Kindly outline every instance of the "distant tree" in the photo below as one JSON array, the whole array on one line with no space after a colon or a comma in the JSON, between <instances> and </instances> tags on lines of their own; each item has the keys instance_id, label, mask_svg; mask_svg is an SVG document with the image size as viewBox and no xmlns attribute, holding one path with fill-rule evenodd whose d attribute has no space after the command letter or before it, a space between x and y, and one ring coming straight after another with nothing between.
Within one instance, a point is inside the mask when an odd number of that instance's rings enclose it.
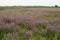
<instances>
[{"instance_id":1,"label":"distant tree","mask_svg":"<svg viewBox=\"0 0 60 40\"><path fill-rule=\"evenodd\" d=\"M55 7L58 7L58 5L55 5Z\"/></svg>"}]
</instances>

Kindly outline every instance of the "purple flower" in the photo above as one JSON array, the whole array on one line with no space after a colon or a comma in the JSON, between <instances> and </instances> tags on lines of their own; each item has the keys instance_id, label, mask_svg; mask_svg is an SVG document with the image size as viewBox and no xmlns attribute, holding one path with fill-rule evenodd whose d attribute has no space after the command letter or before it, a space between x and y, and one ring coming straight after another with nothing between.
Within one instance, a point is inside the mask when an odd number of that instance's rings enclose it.
<instances>
[{"instance_id":1,"label":"purple flower","mask_svg":"<svg viewBox=\"0 0 60 40\"><path fill-rule=\"evenodd\" d=\"M3 25L5 26L3 27L8 28L18 28L18 27L15 23L11 23L7 24L9 23Z\"/></svg>"},{"instance_id":2,"label":"purple flower","mask_svg":"<svg viewBox=\"0 0 60 40\"><path fill-rule=\"evenodd\" d=\"M9 17L6 18L10 20L12 20L10 21L17 19L13 16L9 16Z\"/></svg>"},{"instance_id":3,"label":"purple flower","mask_svg":"<svg viewBox=\"0 0 60 40\"><path fill-rule=\"evenodd\" d=\"M57 32L60 32L60 24L59 24L55 26L49 24L48 27L49 28Z\"/></svg>"},{"instance_id":4,"label":"purple flower","mask_svg":"<svg viewBox=\"0 0 60 40\"><path fill-rule=\"evenodd\" d=\"M28 35L32 35L32 30L31 30L27 32L26 33L27 37Z\"/></svg>"}]
</instances>

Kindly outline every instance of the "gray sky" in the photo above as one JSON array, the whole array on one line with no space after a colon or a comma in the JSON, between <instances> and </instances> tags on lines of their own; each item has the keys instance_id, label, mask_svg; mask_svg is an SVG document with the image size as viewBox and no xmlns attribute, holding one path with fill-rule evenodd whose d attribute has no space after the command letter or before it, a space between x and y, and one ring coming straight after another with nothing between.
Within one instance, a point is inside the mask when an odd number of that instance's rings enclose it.
<instances>
[{"instance_id":1,"label":"gray sky","mask_svg":"<svg viewBox=\"0 0 60 40\"><path fill-rule=\"evenodd\" d=\"M60 7L60 0L0 0L0 6L11 6L15 5L28 6L35 6L33 5L38 6L50 6L59 5Z\"/></svg>"}]
</instances>

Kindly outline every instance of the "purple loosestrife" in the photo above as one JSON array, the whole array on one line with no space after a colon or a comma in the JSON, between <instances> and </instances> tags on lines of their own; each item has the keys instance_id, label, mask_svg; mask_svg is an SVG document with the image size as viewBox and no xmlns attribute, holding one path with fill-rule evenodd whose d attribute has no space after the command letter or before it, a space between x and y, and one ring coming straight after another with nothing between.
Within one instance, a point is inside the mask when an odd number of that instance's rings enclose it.
<instances>
[{"instance_id":1,"label":"purple loosestrife","mask_svg":"<svg viewBox=\"0 0 60 40\"><path fill-rule=\"evenodd\" d=\"M57 18L51 18L50 21L53 22L60 20Z\"/></svg>"},{"instance_id":2,"label":"purple loosestrife","mask_svg":"<svg viewBox=\"0 0 60 40\"><path fill-rule=\"evenodd\" d=\"M4 22L3 18L0 18L0 25L4 23Z\"/></svg>"},{"instance_id":3,"label":"purple loosestrife","mask_svg":"<svg viewBox=\"0 0 60 40\"><path fill-rule=\"evenodd\" d=\"M28 12L31 13L45 13L47 11L43 10L37 9L39 10L35 9L29 9Z\"/></svg>"},{"instance_id":4,"label":"purple loosestrife","mask_svg":"<svg viewBox=\"0 0 60 40\"><path fill-rule=\"evenodd\" d=\"M13 16L9 16L9 17L6 18L9 19L11 21L13 21L17 19Z\"/></svg>"},{"instance_id":5,"label":"purple loosestrife","mask_svg":"<svg viewBox=\"0 0 60 40\"><path fill-rule=\"evenodd\" d=\"M3 18L0 18L0 22L3 22Z\"/></svg>"},{"instance_id":6,"label":"purple loosestrife","mask_svg":"<svg viewBox=\"0 0 60 40\"><path fill-rule=\"evenodd\" d=\"M24 21L22 19L18 18L16 18L15 23L18 24L22 23Z\"/></svg>"},{"instance_id":7,"label":"purple loosestrife","mask_svg":"<svg viewBox=\"0 0 60 40\"><path fill-rule=\"evenodd\" d=\"M27 19L33 19L33 16L32 15L28 15L23 18Z\"/></svg>"},{"instance_id":8,"label":"purple loosestrife","mask_svg":"<svg viewBox=\"0 0 60 40\"><path fill-rule=\"evenodd\" d=\"M60 32L60 25L59 23L56 27L55 25L55 31Z\"/></svg>"},{"instance_id":9,"label":"purple loosestrife","mask_svg":"<svg viewBox=\"0 0 60 40\"><path fill-rule=\"evenodd\" d=\"M55 28L55 26L53 26L49 24L48 23L48 28L54 30Z\"/></svg>"},{"instance_id":10,"label":"purple loosestrife","mask_svg":"<svg viewBox=\"0 0 60 40\"><path fill-rule=\"evenodd\" d=\"M26 32L26 40L29 40L31 35L32 35L32 30L28 30L30 31Z\"/></svg>"},{"instance_id":11,"label":"purple loosestrife","mask_svg":"<svg viewBox=\"0 0 60 40\"><path fill-rule=\"evenodd\" d=\"M18 26L14 23L8 23L10 24L7 23L3 25L5 26L3 27L8 28L17 28Z\"/></svg>"},{"instance_id":12,"label":"purple loosestrife","mask_svg":"<svg viewBox=\"0 0 60 40\"><path fill-rule=\"evenodd\" d=\"M32 30L30 30L27 32L26 33L27 36L31 36L32 34Z\"/></svg>"},{"instance_id":13,"label":"purple loosestrife","mask_svg":"<svg viewBox=\"0 0 60 40\"><path fill-rule=\"evenodd\" d=\"M60 32L60 24L59 24L55 26L49 24L48 27L49 28L57 32Z\"/></svg>"},{"instance_id":14,"label":"purple loosestrife","mask_svg":"<svg viewBox=\"0 0 60 40\"><path fill-rule=\"evenodd\" d=\"M32 20L32 24L43 23L48 23L48 20L41 18L35 18L37 19Z\"/></svg>"}]
</instances>

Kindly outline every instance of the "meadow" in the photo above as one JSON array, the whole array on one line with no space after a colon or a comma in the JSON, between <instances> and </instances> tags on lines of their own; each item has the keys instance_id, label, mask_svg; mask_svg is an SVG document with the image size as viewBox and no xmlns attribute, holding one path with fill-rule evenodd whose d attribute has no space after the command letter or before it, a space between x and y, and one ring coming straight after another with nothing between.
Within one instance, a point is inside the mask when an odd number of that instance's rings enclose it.
<instances>
[{"instance_id":1,"label":"meadow","mask_svg":"<svg viewBox=\"0 0 60 40\"><path fill-rule=\"evenodd\" d=\"M13 6L15 7L0 7L0 40L60 40L60 8L58 7L17 7Z\"/></svg>"}]
</instances>

